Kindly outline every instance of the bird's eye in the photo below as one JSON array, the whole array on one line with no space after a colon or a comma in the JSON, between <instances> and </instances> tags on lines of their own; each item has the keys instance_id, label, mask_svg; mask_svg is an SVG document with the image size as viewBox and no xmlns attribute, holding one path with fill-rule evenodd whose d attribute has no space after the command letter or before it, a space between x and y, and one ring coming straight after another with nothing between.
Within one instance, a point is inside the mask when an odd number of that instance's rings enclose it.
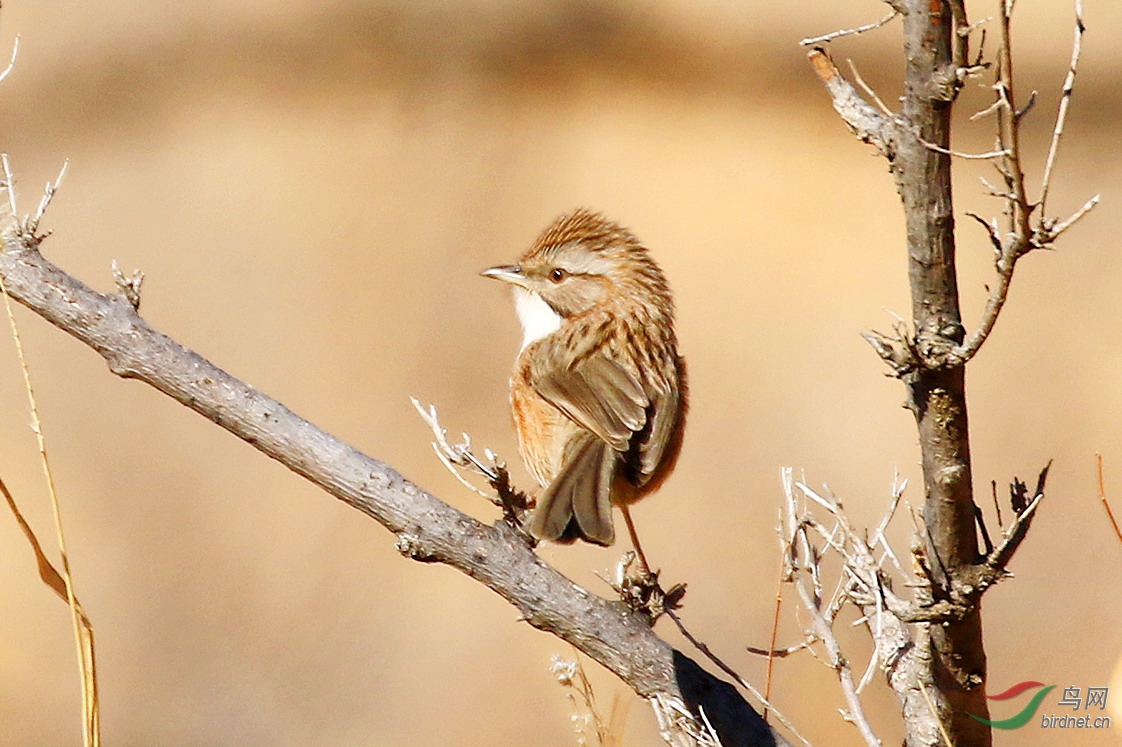
<instances>
[{"instance_id":1,"label":"bird's eye","mask_svg":"<svg viewBox=\"0 0 1122 747\"><path fill-rule=\"evenodd\" d=\"M549 275L550 280L555 283L559 283L568 277L569 273L563 268L554 268Z\"/></svg>"}]
</instances>

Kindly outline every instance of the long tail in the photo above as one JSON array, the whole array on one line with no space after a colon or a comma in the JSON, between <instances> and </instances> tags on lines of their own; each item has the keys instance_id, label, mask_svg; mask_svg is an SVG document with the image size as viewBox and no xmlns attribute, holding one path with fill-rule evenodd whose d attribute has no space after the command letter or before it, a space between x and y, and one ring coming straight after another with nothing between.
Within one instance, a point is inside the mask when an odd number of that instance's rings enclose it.
<instances>
[{"instance_id":1,"label":"long tail","mask_svg":"<svg viewBox=\"0 0 1122 747\"><path fill-rule=\"evenodd\" d=\"M586 432L574 437L566 450L564 469L543 492L528 525L529 532L537 538L566 543L580 539L603 546L611 545L615 540L611 512L611 490L620 457L610 446L591 433Z\"/></svg>"}]
</instances>

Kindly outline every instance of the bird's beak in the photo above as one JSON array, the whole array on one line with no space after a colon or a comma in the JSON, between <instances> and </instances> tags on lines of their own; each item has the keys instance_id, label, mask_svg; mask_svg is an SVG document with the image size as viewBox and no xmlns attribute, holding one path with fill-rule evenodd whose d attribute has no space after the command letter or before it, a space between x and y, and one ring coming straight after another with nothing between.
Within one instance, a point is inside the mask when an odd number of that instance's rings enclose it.
<instances>
[{"instance_id":1,"label":"bird's beak","mask_svg":"<svg viewBox=\"0 0 1122 747\"><path fill-rule=\"evenodd\" d=\"M518 265L506 265L489 268L480 272L482 276L500 280L523 288L527 288L527 279L523 273L522 268Z\"/></svg>"}]
</instances>

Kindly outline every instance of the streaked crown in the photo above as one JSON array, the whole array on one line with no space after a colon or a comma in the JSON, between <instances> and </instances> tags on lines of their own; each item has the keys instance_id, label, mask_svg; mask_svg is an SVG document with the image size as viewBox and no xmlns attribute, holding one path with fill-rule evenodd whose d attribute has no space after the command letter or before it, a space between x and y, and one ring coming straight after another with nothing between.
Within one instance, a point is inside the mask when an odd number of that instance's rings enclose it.
<instances>
[{"instance_id":1,"label":"streaked crown","mask_svg":"<svg viewBox=\"0 0 1122 747\"><path fill-rule=\"evenodd\" d=\"M666 279L646 248L632 232L598 213L581 208L560 217L547 227L516 265L493 268L484 272L488 276L507 281L538 296L563 318L579 315L597 306L611 304L619 314L640 309L646 317L672 315L673 303Z\"/></svg>"}]
</instances>

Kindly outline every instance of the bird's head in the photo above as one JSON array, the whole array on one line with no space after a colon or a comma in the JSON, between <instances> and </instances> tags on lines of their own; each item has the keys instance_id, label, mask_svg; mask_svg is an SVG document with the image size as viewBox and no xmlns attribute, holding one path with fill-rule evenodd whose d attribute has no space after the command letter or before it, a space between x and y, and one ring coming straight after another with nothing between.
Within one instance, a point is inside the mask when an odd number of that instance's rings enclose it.
<instances>
[{"instance_id":1,"label":"bird's head","mask_svg":"<svg viewBox=\"0 0 1122 747\"><path fill-rule=\"evenodd\" d=\"M493 267L483 271L482 275L507 282L515 287L516 306L525 334L524 347L558 329L566 321L599 309L610 309L618 317L633 316L652 321L662 314L672 314L672 300L664 275L647 250L630 231L592 211L579 209L559 218L544 231L517 264Z\"/></svg>"}]
</instances>

